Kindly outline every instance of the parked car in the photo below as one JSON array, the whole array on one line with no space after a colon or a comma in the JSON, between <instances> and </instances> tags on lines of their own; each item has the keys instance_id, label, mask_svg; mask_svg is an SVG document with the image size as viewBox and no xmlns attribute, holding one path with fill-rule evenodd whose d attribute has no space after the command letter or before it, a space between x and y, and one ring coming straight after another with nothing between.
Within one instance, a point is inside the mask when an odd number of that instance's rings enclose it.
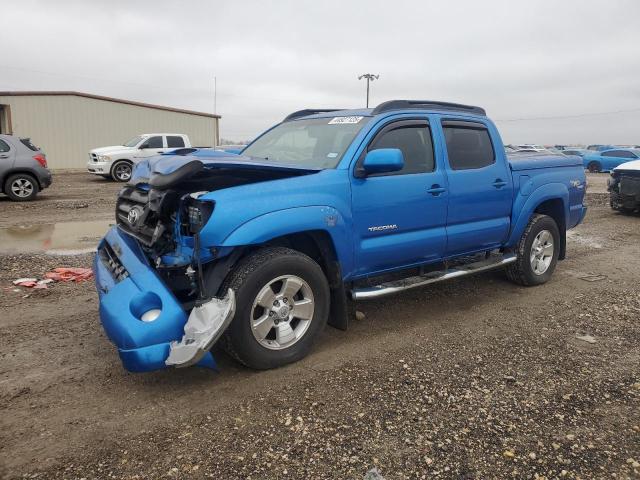
<instances>
[{"instance_id":1,"label":"parked car","mask_svg":"<svg viewBox=\"0 0 640 480\"><path fill-rule=\"evenodd\" d=\"M593 151L583 156L583 161L584 167L593 173L600 172L606 172L610 171L622 163L628 162L640 158L640 150L615 148L615 149L598 152Z\"/></svg>"},{"instance_id":2,"label":"parked car","mask_svg":"<svg viewBox=\"0 0 640 480\"><path fill-rule=\"evenodd\" d=\"M587 146L587 150L600 151L602 151L616 148L616 146L614 145L594 144Z\"/></svg>"},{"instance_id":3,"label":"parked car","mask_svg":"<svg viewBox=\"0 0 640 480\"><path fill-rule=\"evenodd\" d=\"M540 145L532 144L522 144L517 146L522 150L537 151L544 151L545 147Z\"/></svg>"},{"instance_id":4,"label":"parked car","mask_svg":"<svg viewBox=\"0 0 640 480\"><path fill-rule=\"evenodd\" d=\"M118 181L125 182L130 179L133 167L137 162L154 155L180 148L191 147L189 136L182 134L156 133L138 135L122 145L97 148L90 151L87 166L88 172Z\"/></svg>"},{"instance_id":5,"label":"parked car","mask_svg":"<svg viewBox=\"0 0 640 480\"><path fill-rule=\"evenodd\" d=\"M45 153L32 143L29 138L21 138L17 136L0 134L0 187L2 192L14 201L24 201L33 200L40 191L50 186L52 182L52 176L48 168Z\"/></svg>"},{"instance_id":6,"label":"parked car","mask_svg":"<svg viewBox=\"0 0 640 480\"><path fill-rule=\"evenodd\" d=\"M576 155L582 157L583 157L587 154L591 153L591 151L584 149L575 148L571 147L568 147L564 149L563 148L562 153L566 155Z\"/></svg>"},{"instance_id":7,"label":"parked car","mask_svg":"<svg viewBox=\"0 0 640 480\"><path fill-rule=\"evenodd\" d=\"M608 181L608 190L610 193L610 205L612 209L628 214L640 210L640 160L629 161L616 167L612 170L610 179Z\"/></svg>"},{"instance_id":8,"label":"parked car","mask_svg":"<svg viewBox=\"0 0 640 480\"><path fill-rule=\"evenodd\" d=\"M394 100L363 110L305 110L293 113L249 144L239 156L210 151L154 156L139 163L117 199L116 224L99 244L95 267L101 321L108 337L117 345L123 365L132 372L193 365L216 365L209 349L222 337L227 352L242 363L256 369L274 368L305 357L327 322L344 330L348 324L348 299L363 300L491 269L506 268L510 280L530 287L547 282L566 252L565 232L584 220L585 173L579 158L548 154L506 155L497 129L482 108L442 102Z\"/></svg>"}]
</instances>

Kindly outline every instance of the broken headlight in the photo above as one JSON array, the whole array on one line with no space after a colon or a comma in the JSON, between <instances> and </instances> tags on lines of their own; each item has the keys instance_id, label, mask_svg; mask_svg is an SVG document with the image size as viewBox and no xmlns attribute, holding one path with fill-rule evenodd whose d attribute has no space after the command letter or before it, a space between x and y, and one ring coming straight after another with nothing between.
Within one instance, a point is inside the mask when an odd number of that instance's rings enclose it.
<instances>
[{"instance_id":1,"label":"broken headlight","mask_svg":"<svg viewBox=\"0 0 640 480\"><path fill-rule=\"evenodd\" d=\"M212 214L214 207L214 202L200 201L201 200L190 199L187 204L186 215L186 225L189 233L196 234L200 232L206 224Z\"/></svg>"}]
</instances>

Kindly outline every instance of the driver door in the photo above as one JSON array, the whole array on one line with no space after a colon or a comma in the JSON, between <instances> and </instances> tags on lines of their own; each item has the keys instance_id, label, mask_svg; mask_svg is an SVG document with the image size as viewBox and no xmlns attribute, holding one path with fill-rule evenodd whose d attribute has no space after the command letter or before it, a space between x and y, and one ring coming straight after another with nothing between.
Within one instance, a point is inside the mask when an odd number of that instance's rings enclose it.
<instances>
[{"instance_id":1,"label":"driver door","mask_svg":"<svg viewBox=\"0 0 640 480\"><path fill-rule=\"evenodd\" d=\"M356 276L362 276L438 260L443 257L446 246L447 185L446 176L441 166L437 165L430 126L426 118L393 121L382 126L371 140L359 159L355 171L364 159L366 152L380 148L396 148L402 151L405 165L401 171L371 175L364 178L352 178L352 203L356 257Z\"/></svg>"},{"instance_id":2,"label":"driver door","mask_svg":"<svg viewBox=\"0 0 640 480\"><path fill-rule=\"evenodd\" d=\"M145 158L163 153L165 150L164 138L161 135L149 137L139 146L134 158L140 159Z\"/></svg>"}]
</instances>

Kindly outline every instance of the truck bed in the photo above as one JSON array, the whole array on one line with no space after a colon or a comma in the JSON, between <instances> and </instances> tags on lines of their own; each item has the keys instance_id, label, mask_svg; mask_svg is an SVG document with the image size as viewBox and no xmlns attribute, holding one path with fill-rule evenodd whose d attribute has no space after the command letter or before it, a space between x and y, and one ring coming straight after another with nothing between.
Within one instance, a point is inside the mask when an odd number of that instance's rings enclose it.
<instances>
[{"instance_id":1,"label":"truck bed","mask_svg":"<svg viewBox=\"0 0 640 480\"><path fill-rule=\"evenodd\" d=\"M507 157L512 171L516 171L546 168L578 166L582 166L582 159L578 156L568 156L549 153L531 152L516 153L508 154Z\"/></svg>"}]
</instances>

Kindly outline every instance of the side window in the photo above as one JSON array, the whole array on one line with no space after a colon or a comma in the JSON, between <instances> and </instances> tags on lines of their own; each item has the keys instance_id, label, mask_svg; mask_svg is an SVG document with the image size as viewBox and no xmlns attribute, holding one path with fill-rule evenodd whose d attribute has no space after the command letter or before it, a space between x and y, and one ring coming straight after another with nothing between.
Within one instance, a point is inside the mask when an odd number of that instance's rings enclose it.
<instances>
[{"instance_id":1,"label":"side window","mask_svg":"<svg viewBox=\"0 0 640 480\"><path fill-rule=\"evenodd\" d=\"M2 140L0 140L0 153L9 152L10 150L10 148L8 144Z\"/></svg>"},{"instance_id":2,"label":"side window","mask_svg":"<svg viewBox=\"0 0 640 480\"><path fill-rule=\"evenodd\" d=\"M163 144L162 137L160 136L153 136L155 137L150 137L142 144L140 148L163 148Z\"/></svg>"},{"instance_id":3,"label":"side window","mask_svg":"<svg viewBox=\"0 0 640 480\"><path fill-rule=\"evenodd\" d=\"M180 148L185 147L184 139L182 137L178 136L167 136L167 147L172 148Z\"/></svg>"},{"instance_id":4,"label":"side window","mask_svg":"<svg viewBox=\"0 0 640 480\"><path fill-rule=\"evenodd\" d=\"M609 151L602 153L602 156L620 158L627 158L631 157L630 153L626 151L616 150L611 150L613 151Z\"/></svg>"},{"instance_id":5,"label":"side window","mask_svg":"<svg viewBox=\"0 0 640 480\"><path fill-rule=\"evenodd\" d=\"M396 148L402 151L404 159L404 166L402 170L384 175L396 175L422 173L434 171L435 167L434 157L431 133L430 129L426 122L415 122L411 123L403 122L398 122L397 126L391 125L386 127L376 136L368 147L368 151L386 148Z\"/></svg>"},{"instance_id":6,"label":"side window","mask_svg":"<svg viewBox=\"0 0 640 480\"><path fill-rule=\"evenodd\" d=\"M495 163L495 155L489 132L483 125L470 122L454 121L444 121L443 126L450 167L454 170L477 169L485 167Z\"/></svg>"}]
</instances>

